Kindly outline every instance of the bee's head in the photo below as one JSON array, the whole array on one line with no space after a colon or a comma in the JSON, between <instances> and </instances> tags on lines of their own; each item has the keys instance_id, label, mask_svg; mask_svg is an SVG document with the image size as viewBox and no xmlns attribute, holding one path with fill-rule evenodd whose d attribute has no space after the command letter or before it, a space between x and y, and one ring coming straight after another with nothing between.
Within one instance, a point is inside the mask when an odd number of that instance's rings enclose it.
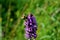
<instances>
[{"instance_id":1,"label":"bee's head","mask_svg":"<svg viewBox=\"0 0 60 40\"><path fill-rule=\"evenodd\" d=\"M25 19L23 20L27 19L27 17L24 13L21 18L21 19Z\"/></svg>"}]
</instances>

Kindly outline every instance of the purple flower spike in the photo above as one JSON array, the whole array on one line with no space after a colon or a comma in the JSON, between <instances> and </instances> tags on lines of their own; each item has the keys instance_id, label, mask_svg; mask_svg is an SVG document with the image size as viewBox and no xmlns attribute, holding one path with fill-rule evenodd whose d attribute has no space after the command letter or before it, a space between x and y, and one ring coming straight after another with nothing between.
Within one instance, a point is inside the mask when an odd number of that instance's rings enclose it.
<instances>
[{"instance_id":1,"label":"purple flower spike","mask_svg":"<svg viewBox=\"0 0 60 40\"><path fill-rule=\"evenodd\" d=\"M36 32L37 28L37 25L35 17L31 14L30 13L27 17L27 18L24 23L25 27L25 33L26 31L25 35L27 39L30 38L34 37L34 40L37 36Z\"/></svg>"}]
</instances>

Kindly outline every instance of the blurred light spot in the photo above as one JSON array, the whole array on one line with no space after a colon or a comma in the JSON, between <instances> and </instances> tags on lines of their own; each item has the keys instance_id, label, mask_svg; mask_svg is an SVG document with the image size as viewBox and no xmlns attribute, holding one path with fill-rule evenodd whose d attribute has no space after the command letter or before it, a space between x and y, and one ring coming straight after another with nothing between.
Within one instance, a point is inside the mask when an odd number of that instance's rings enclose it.
<instances>
[{"instance_id":1,"label":"blurred light spot","mask_svg":"<svg viewBox=\"0 0 60 40\"><path fill-rule=\"evenodd\" d=\"M12 23L13 19L13 18L11 18L10 20Z\"/></svg>"},{"instance_id":2,"label":"blurred light spot","mask_svg":"<svg viewBox=\"0 0 60 40\"><path fill-rule=\"evenodd\" d=\"M0 18L0 22L2 22L2 18Z\"/></svg>"}]
</instances>

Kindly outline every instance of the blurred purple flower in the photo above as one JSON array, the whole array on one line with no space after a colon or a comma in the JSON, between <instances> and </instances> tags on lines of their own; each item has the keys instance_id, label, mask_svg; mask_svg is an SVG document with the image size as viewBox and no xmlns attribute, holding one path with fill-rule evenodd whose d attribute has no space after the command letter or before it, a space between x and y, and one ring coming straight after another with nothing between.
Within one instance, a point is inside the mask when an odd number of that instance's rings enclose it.
<instances>
[{"instance_id":1,"label":"blurred purple flower","mask_svg":"<svg viewBox=\"0 0 60 40\"><path fill-rule=\"evenodd\" d=\"M25 27L25 33L26 31L25 35L27 39L30 38L34 37L35 39L37 36L36 32L37 28L37 25L35 17L31 14L30 13L27 17L27 18L24 23Z\"/></svg>"}]
</instances>

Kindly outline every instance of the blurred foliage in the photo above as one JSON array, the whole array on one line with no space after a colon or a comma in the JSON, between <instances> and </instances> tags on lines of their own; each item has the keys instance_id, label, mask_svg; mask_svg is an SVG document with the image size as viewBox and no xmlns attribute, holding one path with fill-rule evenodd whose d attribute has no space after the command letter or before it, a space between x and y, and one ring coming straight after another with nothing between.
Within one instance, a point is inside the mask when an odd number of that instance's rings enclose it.
<instances>
[{"instance_id":1,"label":"blurred foliage","mask_svg":"<svg viewBox=\"0 0 60 40\"><path fill-rule=\"evenodd\" d=\"M30 12L33 13L34 16L36 17L37 23L38 24L37 37L36 40L60 40L60 0L0 0L0 23L1 25L0 25L0 29L2 29L0 30L0 35L2 35L2 40L27 40L25 39L24 34L26 32L24 31L24 25L23 25L24 23L23 22L24 22L24 20L22 20L21 18L23 14L26 14L27 15ZM3 31L1 32L1 30ZM1 33L3 33L1 34ZM1 37L0 37L1 38Z\"/></svg>"}]
</instances>

